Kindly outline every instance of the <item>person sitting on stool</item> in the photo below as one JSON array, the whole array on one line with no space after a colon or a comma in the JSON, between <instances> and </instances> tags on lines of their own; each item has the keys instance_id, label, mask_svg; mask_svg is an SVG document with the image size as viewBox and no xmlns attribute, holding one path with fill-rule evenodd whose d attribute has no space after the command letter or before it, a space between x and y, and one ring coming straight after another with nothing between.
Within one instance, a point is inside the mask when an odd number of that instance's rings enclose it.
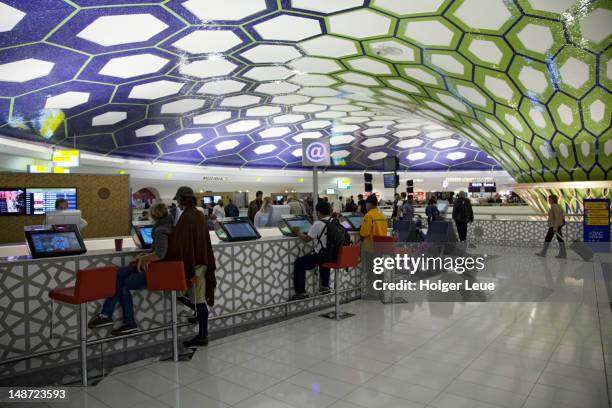
<instances>
[{"instance_id":1,"label":"person sitting on stool","mask_svg":"<svg viewBox=\"0 0 612 408\"><path fill-rule=\"evenodd\" d=\"M290 300L300 300L308 297L305 286L305 277L306 271L319 266L319 272L320 280L319 293L329 293L330 269L326 268L320 266L324 261L320 251L325 248L327 243L326 224L330 219L331 211L331 207L328 202L321 200L316 204L317 219L310 228L308 234L301 233L298 227L294 227L292 230L297 237L304 242L308 242L315 241L315 246L312 252L296 259L294 263L294 284L295 294Z\"/></svg>"},{"instance_id":2,"label":"person sitting on stool","mask_svg":"<svg viewBox=\"0 0 612 408\"><path fill-rule=\"evenodd\" d=\"M118 269L117 274L116 292L114 297L107 298L104 302L101 312L92 318L88 324L88 328L97 328L114 324L112 317L117 301L121 304L123 311L123 324L118 328L111 330L112 335L123 335L139 331L134 318L133 302L130 290L141 290L146 288L146 272L150 263L164 259L168 253L169 238L173 230L173 218L168 212L166 205L162 203L154 204L150 214L155 221L152 233L153 240L151 253L139 255L128 265Z\"/></svg>"}]
</instances>

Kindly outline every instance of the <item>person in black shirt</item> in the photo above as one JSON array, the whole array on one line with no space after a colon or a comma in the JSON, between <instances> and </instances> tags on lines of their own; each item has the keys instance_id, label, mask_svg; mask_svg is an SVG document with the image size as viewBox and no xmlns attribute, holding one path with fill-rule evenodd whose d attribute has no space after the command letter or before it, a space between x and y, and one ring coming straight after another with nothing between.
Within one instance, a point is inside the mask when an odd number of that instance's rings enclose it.
<instances>
[{"instance_id":1,"label":"person in black shirt","mask_svg":"<svg viewBox=\"0 0 612 408\"><path fill-rule=\"evenodd\" d=\"M358 201L357 203L358 209L361 213L361 214L365 216L365 215L368 211L366 207L366 202L362 194L358 194Z\"/></svg>"},{"instance_id":2,"label":"person in black shirt","mask_svg":"<svg viewBox=\"0 0 612 408\"><path fill-rule=\"evenodd\" d=\"M474 218L473 211L471 205L470 200L465 197L465 192L460 191L458 197L455 202L454 205L452 216L457 228L458 235L461 242L465 242L466 240L468 223L473 222Z\"/></svg>"},{"instance_id":3,"label":"person in black shirt","mask_svg":"<svg viewBox=\"0 0 612 408\"><path fill-rule=\"evenodd\" d=\"M225 217L238 217L239 215L239 211L238 207L234 204L232 199L229 199L229 201L227 205L226 205L224 209L225 213Z\"/></svg>"}]
</instances>

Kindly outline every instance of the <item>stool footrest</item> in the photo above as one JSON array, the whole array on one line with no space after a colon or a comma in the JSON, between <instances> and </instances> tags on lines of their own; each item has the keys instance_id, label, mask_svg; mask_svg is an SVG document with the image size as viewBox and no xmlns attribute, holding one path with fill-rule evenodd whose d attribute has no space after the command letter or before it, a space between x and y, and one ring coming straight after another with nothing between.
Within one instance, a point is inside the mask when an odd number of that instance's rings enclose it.
<instances>
[{"instance_id":1,"label":"stool footrest","mask_svg":"<svg viewBox=\"0 0 612 408\"><path fill-rule=\"evenodd\" d=\"M321 317L328 318L334 320L341 320L355 316L355 314L344 312L338 312L338 316L336 316L336 312L332 311L332 312L325 313L319 316Z\"/></svg>"}]
</instances>

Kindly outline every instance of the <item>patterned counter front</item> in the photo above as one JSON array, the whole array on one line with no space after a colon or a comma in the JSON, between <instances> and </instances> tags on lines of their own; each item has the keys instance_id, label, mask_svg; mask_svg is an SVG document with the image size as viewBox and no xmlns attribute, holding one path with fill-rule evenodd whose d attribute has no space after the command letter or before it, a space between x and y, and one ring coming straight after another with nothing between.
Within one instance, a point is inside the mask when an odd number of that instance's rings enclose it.
<instances>
[{"instance_id":1,"label":"patterned counter front","mask_svg":"<svg viewBox=\"0 0 612 408\"><path fill-rule=\"evenodd\" d=\"M0 379L34 369L54 366L79 359L77 348L45 355L49 351L77 346L77 307L50 302L47 293L50 288L73 285L76 270L91 267L113 264L119 266L128 264L136 252L109 252L72 257L40 260L0 261ZM310 250L310 246L294 238L284 237L237 243L220 243L213 246L217 264L217 280L216 303L210 314L210 328L211 332L310 310L332 304L332 295L286 305L282 304L293 294L292 272L294 259ZM140 329L144 330L170 324L170 295L143 290L134 292L135 313ZM165 331L111 341L88 349L90 357L99 354L102 347L106 354L170 340L170 331ZM347 273L342 271L339 285L341 290L361 287L361 270L353 270ZM110 327L87 331L90 341L110 337ZM316 273L310 273L307 291L313 294L318 286ZM180 336L190 336L197 326L181 326ZM92 302L88 308L90 317L100 310L100 302ZM361 293L357 288L344 294L345 299L357 298ZM277 307L235 315L233 314L282 303ZM188 310L179 305L179 316L189 314ZM38 353L42 353L34 358L11 362L16 359L31 356ZM115 320L120 322L120 307L116 307Z\"/></svg>"}]
</instances>

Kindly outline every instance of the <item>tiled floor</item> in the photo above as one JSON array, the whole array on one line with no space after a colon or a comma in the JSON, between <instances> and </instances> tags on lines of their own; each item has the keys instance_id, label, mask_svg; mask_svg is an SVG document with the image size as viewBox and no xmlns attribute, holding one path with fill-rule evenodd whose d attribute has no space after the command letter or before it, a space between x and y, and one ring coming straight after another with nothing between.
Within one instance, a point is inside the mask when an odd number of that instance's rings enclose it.
<instances>
[{"instance_id":1,"label":"tiled floor","mask_svg":"<svg viewBox=\"0 0 612 408\"><path fill-rule=\"evenodd\" d=\"M575 301L464 303L445 304L429 302L389 305L374 301L357 301L343 307L357 316L338 322L309 315L211 342L209 347L198 351L191 361L178 363L153 361L117 370L98 385L74 395L70 407L101 408L212 408L221 407L254 408L533 408L607 408L610 382L606 380L606 371L611 374L612 318L607 295L598 279L598 264L591 264L592 276L563 275L564 285L578 289L582 296ZM553 282L559 282L559 274L575 261L539 260L524 253L516 261L524 272L540 270L543 262L552 273Z\"/></svg>"}]
</instances>

